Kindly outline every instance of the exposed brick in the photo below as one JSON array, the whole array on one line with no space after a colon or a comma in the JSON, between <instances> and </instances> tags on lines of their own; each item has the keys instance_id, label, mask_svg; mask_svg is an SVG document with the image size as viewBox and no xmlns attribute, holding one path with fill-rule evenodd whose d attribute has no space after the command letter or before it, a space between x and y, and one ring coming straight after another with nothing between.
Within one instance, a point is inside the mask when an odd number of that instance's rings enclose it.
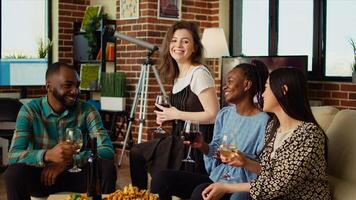
<instances>
[{"instance_id":1,"label":"exposed brick","mask_svg":"<svg viewBox=\"0 0 356 200\"><path fill-rule=\"evenodd\" d=\"M207 16L203 15L196 15L196 19L199 20L207 20Z\"/></svg>"},{"instance_id":2,"label":"exposed brick","mask_svg":"<svg viewBox=\"0 0 356 200\"><path fill-rule=\"evenodd\" d=\"M348 93L344 92L332 92L332 98L337 98L344 99L348 97Z\"/></svg>"},{"instance_id":3,"label":"exposed brick","mask_svg":"<svg viewBox=\"0 0 356 200\"><path fill-rule=\"evenodd\" d=\"M341 106L343 106L356 107L356 101L353 101L349 100L351 101L342 100L341 102Z\"/></svg>"},{"instance_id":4,"label":"exposed brick","mask_svg":"<svg viewBox=\"0 0 356 200\"><path fill-rule=\"evenodd\" d=\"M331 92L327 91L317 91L316 93L316 97L323 98L330 98L331 96Z\"/></svg>"},{"instance_id":5,"label":"exposed brick","mask_svg":"<svg viewBox=\"0 0 356 200\"><path fill-rule=\"evenodd\" d=\"M341 90L344 91L356 91L356 84L341 84Z\"/></svg>"},{"instance_id":6,"label":"exposed brick","mask_svg":"<svg viewBox=\"0 0 356 200\"><path fill-rule=\"evenodd\" d=\"M356 99L356 93L349 93L349 99Z\"/></svg>"},{"instance_id":7,"label":"exposed brick","mask_svg":"<svg viewBox=\"0 0 356 200\"><path fill-rule=\"evenodd\" d=\"M325 83L324 85L324 89L327 90L340 90L340 85L338 84L331 84Z\"/></svg>"},{"instance_id":8,"label":"exposed brick","mask_svg":"<svg viewBox=\"0 0 356 200\"><path fill-rule=\"evenodd\" d=\"M328 99L324 99L323 101L323 105L338 106L340 105L340 100Z\"/></svg>"}]
</instances>

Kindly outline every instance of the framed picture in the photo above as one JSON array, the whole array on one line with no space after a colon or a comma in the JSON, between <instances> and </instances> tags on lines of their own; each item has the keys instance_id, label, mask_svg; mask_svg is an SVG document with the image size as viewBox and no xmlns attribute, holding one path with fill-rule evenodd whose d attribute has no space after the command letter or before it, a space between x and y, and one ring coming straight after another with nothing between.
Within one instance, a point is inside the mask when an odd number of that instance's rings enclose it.
<instances>
[{"instance_id":1,"label":"framed picture","mask_svg":"<svg viewBox=\"0 0 356 200\"><path fill-rule=\"evenodd\" d=\"M81 64L80 71L80 84L79 88L82 90L87 90L94 91L99 89L100 85L101 68L101 64Z\"/></svg>"},{"instance_id":2,"label":"framed picture","mask_svg":"<svg viewBox=\"0 0 356 200\"><path fill-rule=\"evenodd\" d=\"M120 0L120 20L134 19L138 19L139 17L139 0Z\"/></svg>"},{"instance_id":3,"label":"framed picture","mask_svg":"<svg viewBox=\"0 0 356 200\"><path fill-rule=\"evenodd\" d=\"M160 19L165 19L180 20L181 18L181 7L182 1L180 0L158 0L157 17Z\"/></svg>"}]
</instances>

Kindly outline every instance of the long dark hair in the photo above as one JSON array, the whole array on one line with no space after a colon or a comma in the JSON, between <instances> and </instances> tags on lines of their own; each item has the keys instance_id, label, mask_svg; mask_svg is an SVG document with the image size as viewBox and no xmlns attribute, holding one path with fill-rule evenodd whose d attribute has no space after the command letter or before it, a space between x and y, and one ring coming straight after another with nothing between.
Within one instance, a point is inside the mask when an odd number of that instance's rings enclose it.
<instances>
[{"instance_id":1,"label":"long dark hair","mask_svg":"<svg viewBox=\"0 0 356 200\"><path fill-rule=\"evenodd\" d=\"M180 29L184 29L188 30L191 34L193 38L194 46L194 51L191 56L191 60L192 64L203 64L203 53L204 49L201 42L199 28L197 24L193 22L182 21L178 21L169 28L164 39L161 47L160 56L160 65L158 68L161 76L165 82L173 83L173 80L178 77L179 73L178 65L177 64L170 54L169 49L170 43L175 31Z\"/></svg>"},{"instance_id":2,"label":"long dark hair","mask_svg":"<svg viewBox=\"0 0 356 200\"><path fill-rule=\"evenodd\" d=\"M307 82L305 77L303 73L299 69L290 67L288 68L279 68L271 72L269 78L269 84L272 92L276 98L279 104L288 116L297 120L307 122L311 122L318 126L322 130L320 126L317 122L312 113L311 109L307 95ZM279 126L279 122L274 115L274 124L272 124L272 132L275 132ZM325 144L325 155L327 159L327 142ZM289 91L285 91L284 86L287 86L288 90ZM328 140L323 130L324 137Z\"/></svg>"},{"instance_id":3,"label":"long dark hair","mask_svg":"<svg viewBox=\"0 0 356 200\"><path fill-rule=\"evenodd\" d=\"M263 107L263 102L262 93L264 92L265 88L265 84L268 77L268 70L265 64L262 62L258 60L254 60L250 63L252 64L245 63L239 64L234 67L234 69L238 69L242 70L243 73L246 80L250 80L252 82L252 86L249 91L252 97L256 96L257 98L257 103L259 108L262 109Z\"/></svg>"}]
</instances>

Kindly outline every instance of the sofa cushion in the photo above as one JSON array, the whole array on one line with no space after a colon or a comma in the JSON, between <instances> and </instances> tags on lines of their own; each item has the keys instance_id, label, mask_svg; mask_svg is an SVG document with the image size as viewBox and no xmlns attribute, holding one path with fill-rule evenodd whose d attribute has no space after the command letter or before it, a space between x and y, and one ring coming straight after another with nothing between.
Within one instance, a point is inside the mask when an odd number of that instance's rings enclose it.
<instances>
[{"instance_id":1,"label":"sofa cushion","mask_svg":"<svg viewBox=\"0 0 356 200\"><path fill-rule=\"evenodd\" d=\"M336 114L339 110L337 108L330 106L320 106L316 107L311 107L312 111L313 114L316 120L323 130L326 131L334 118Z\"/></svg>"},{"instance_id":2,"label":"sofa cushion","mask_svg":"<svg viewBox=\"0 0 356 200\"><path fill-rule=\"evenodd\" d=\"M356 194L356 189L355 191L356 185L356 184L346 181L344 181L335 177L331 176L329 176L329 181L331 188L333 192L333 199L336 200L355 200Z\"/></svg>"},{"instance_id":3,"label":"sofa cushion","mask_svg":"<svg viewBox=\"0 0 356 200\"><path fill-rule=\"evenodd\" d=\"M356 184L356 110L349 110L345 109L338 112L326 132L328 139L329 150L328 165L328 173L333 176L344 181L350 182Z\"/></svg>"}]
</instances>

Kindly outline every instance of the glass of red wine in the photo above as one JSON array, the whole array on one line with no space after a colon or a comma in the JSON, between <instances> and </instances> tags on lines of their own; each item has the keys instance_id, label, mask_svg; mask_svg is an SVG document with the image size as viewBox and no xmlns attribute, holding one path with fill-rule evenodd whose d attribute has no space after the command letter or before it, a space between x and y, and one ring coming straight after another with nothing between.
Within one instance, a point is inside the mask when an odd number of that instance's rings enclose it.
<instances>
[{"instance_id":1,"label":"glass of red wine","mask_svg":"<svg viewBox=\"0 0 356 200\"><path fill-rule=\"evenodd\" d=\"M161 95L157 95L156 98L155 103L161 105L161 106L169 108L170 107L169 98L167 96ZM162 127L162 125L161 125L154 130L154 135L155 133L157 137L158 137L162 135L166 134L166 132ZM159 109L156 105L154 110L161 111L163 110Z\"/></svg>"},{"instance_id":2,"label":"glass of red wine","mask_svg":"<svg viewBox=\"0 0 356 200\"><path fill-rule=\"evenodd\" d=\"M189 141L190 143L191 144L195 142L201 137L201 134L199 130L199 124L198 122L194 122L187 120L184 125L182 132L182 139L185 141ZM191 149L192 149L191 145L189 145L188 154L187 152L187 157L181 161L186 162L195 163L195 162L191 157Z\"/></svg>"}]
</instances>

